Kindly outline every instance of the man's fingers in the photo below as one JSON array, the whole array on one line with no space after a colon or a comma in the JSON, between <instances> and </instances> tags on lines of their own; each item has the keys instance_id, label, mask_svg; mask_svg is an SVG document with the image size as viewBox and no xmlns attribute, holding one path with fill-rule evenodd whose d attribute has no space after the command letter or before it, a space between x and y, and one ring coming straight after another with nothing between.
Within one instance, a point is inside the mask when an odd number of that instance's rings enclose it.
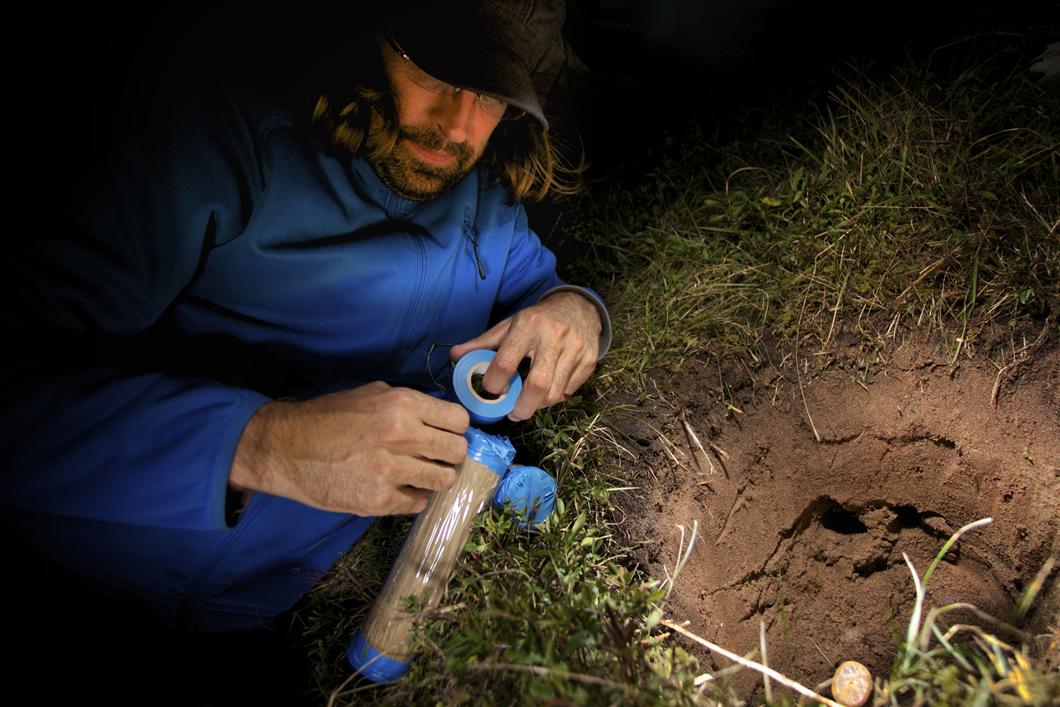
<instances>
[{"instance_id":1,"label":"man's fingers","mask_svg":"<svg viewBox=\"0 0 1060 707\"><path fill-rule=\"evenodd\" d=\"M430 496L429 492L421 489L410 487L401 487L396 490L393 508L387 515L398 515L417 514L423 511L426 507Z\"/></svg>"},{"instance_id":2,"label":"man's fingers","mask_svg":"<svg viewBox=\"0 0 1060 707\"><path fill-rule=\"evenodd\" d=\"M480 383L484 390L495 395L502 393L524 358L529 356L534 360L530 372L523 382L523 389L516 407L508 417L513 420L525 420L537 410L567 398L588 379L595 367L595 340L600 328L599 316L594 307L577 294L566 297L564 292L551 296L511 317L481 336L451 349L451 356L456 359L475 348L495 348L496 354Z\"/></svg>"},{"instance_id":3,"label":"man's fingers","mask_svg":"<svg viewBox=\"0 0 1060 707\"><path fill-rule=\"evenodd\" d=\"M450 357L454 362L470 351L478 349L485 349L496 350L507 335L511 324L511 318L506 318L479 336L450 348Z\"/></svg>"},{"instance_id":4,"label":"man's fingers","mask_svg":"<svg viewBox=\"0 0 1060 707\"><path fill-rule=\"evenodd\" d=\"M431 491L444 491L449 489L455 481L456 477L455 469L451 466L413 457L404 457L401 462L401 468L397 475L393 478L398 488L408 486Z\"/></svg>"},{"instance_id":5,"label":"man's fingers","mask_svg":"<svg viewBox=\"0 0 1060 707\"><path fill-rule=\"evenodd\" d=\"M520 397L519 403L509 418L515 420L527 419L538 409L549 406L570 398L592 374L596 366L595 362L588 360L579 363L577 356L561 356L554 369L552 383L546 396L537 403L534 397L526 398L525 394ZM527 408L522 407L525 402Z\"/></svg>"},{"instance_id":6,"label":"man's fingers","mask_svg":"<svg viewBox=\"0 0 1060 707\"><path fill-rule=\"evenodd\" d=\"M424 427L421 434L407 447L407 451L410 455L444 464L453 465L459 464L466 457L468 444L466 438L461 434L457 434L428 427Z\"/></svg>"},{"instance_id":7,"label":"man's fingers","mask_svg":"<svg viewBox=\"0 0 1060 707\"><path fill-rule=\"evenodd\" d=\"M552 387L558 361L562 351L554 345L540 347L535 353L532 366L523 384L522 392L515 408L509 416L512 420L523 420L528 418L538 409L546 405L546 399Z\"/></svg>"},{"instance_id":8,"label":"man's fingers","mask_svg":"<svg viewBox=\"0 0 1060 707\"><path fill-rule=\"evenodd\" d=\"M500 345L493 360L488 367L482 380L482 385L486 391L496 395L503 393L522 360L529 355L536 342L531 336L529 330L524 327L513 327Z\"/></svg>"},{"instance_id":9,"label":"man's fingers","mask_svg":"<svg viewBox=\"0 0 1060 707\"><path fill-rule=\"evenodd\" d=\"M566 388L563 393L563 398L569 398L585 383L595 370L596 366L596 361L590 358L576 368Z\"/></svg>"},{"instance_id":10,"label":"man's fingers","mask_svg":"<svg viewBox=\"0 0 1060 707\"><path fill-rule=\"evenodd\" d=\"M576 372L579 356L571 351L564 351L557 362L553 376L552 384L545 400L545 405L550 406L564 399L566 393L572 386L572 376ZM575 389L579 386L575 384Z\"/></svg>"},{"instance_id":11,"label":"man's fingers","mask_svg":"<svg viewBox=\"0 0 1060 707\"><path fill-rule=\"evenodd\" d=\"M424 424L437 429L461 435L466 431L470 423L469 416L465 408L458 404L446 401L424 394L423 406L420 415Z\"/></svg>"}]
</instances>

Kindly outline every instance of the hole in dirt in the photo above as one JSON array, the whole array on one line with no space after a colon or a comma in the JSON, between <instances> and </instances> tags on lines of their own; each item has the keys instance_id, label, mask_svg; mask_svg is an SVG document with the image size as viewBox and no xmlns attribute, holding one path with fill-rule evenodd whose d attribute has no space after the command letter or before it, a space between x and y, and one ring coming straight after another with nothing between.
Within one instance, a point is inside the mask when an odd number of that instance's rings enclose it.
<instances>
[{"instance_id":1,"label":"hole in dirt","mask_svg":"<svg viewBox=\"0 0 1060 707\"><path fill-rule=\"evenodd\" d=\"M856 514L841 507L836 507L830 509L821 515L820 522L823 527L837 533L847 535L863 533L867 532L867 528L861 521Z\"/></svg>"},{"instance_id":2,"label":"hole in dirt","mask_svg":"<svg viewBox=\"0 0 1060 707\"><path fill-rule=\"evenodd\" d=\"M922 518L921 514L915 507L908 505L901 505L893 507L896 517L888 526L888 531L895 532L901 529L910 529L920 527L922 522Z\"/></svg>"},{"instance_id":3,"label":"hole in dirt","mask_svg":"<svg viewBox=\"0 0 1060 707\"><path fill-rule=\"evenodd\" d=\"M990 616L1009 617L1025 588L1052 552L1059 523L1054 509L1060 481L1026 459L1024 449L1056 451L1060 433L1053 393L1027 379L1006 381L1012 394L1021 396L1006 409L981 404L997 380L997 369L990 364L962 367L960 379L950 377L945 364L927 371L919 362L935 360L932 355L908 360L909 371L884 366L872 380L855 381L844 371L824 373L814 381L809 410L826 412L829 445L816 443L795 385L781 396L765 395L737 417L722 419L723 411L701 412L690 424L727 452L728 476L711 476L707 494L692 464L653 484L647 479L643 494L629 494L629 533L659 549L651 566L660 576L673 566L682 541L674 529L675 519L699 519L701 535L714 540L709 552L696 553L669 598L671 611L717 644L736 649L758 645L764 620L771 664L808 686L831 678L837 659L859 660L877 675L888 675L894 664L896 626L899 634L914 609L915 589L905 557L922 575L957 527L989 515L995 522L963 535L932 574L924 608L968 601ZM1058 592L1044 587L1026 626L1037 626L1055 614ZM709 365L677 380L673 390L707 395ZM660 401L639 411L642 416L681 430L676 408ZM1059 348L1022 374L1051 382L1060 360ZM741 674L730 679L735 694L760 701L761 679ZM639 476L648 464L671 469L671 459L654 443L630 471ZM953 449L977 450L958 459ZM760 379L775 385L774 371Z\"/></svg>"}]
</instances>

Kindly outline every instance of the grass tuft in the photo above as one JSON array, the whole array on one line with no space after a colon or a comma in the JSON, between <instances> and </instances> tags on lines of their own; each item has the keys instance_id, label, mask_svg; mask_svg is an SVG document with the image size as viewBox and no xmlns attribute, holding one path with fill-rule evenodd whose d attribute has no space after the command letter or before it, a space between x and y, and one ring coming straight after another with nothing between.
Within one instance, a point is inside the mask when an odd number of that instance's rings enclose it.
<instances>
[{"instance_id":1,"label":"grass tuft","mask_svg":"<svg viewBox=\"0 0 1060 707\"><path fill-rule=\"evenodd\" d=\"M962 610L973 614L982 622L991 624L1026 641L1030 638L1020 630L985 614L970 604L956 603L934 608L924 618L923 605L927 582L932 572L963 533L992 521L988 518L961 527L942 547L921 580L909 559L903 555L910 569L915 587L916 599L908 627L906 639L899 652L892 675L885 681L877 681L876 704L907 704L911 697L913 704L1020 704L1039 705L1056 704L1060 697L1060 674L1040 670L1033 666L1026 648L1015 648L978 625L956 623L948 627L941 626L938 619L952 611ZM1041 585L1032 583L1020 604L1025 610L1033 601Z\"/></svg>"}]
</instances>

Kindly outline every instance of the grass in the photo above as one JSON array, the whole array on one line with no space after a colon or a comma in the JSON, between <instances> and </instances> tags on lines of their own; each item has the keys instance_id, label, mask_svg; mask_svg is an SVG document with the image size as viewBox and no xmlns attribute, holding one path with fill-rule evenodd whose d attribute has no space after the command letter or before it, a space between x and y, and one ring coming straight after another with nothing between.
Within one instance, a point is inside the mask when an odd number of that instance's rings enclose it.
<instances>
[{"instance_id":1,"label":"grass","mask_svg":"<svg viewBox=\"0 0 1060 707\"><path fill-rule=\"evenodd\" d=\"M537 533L521 532L507 515L495 511L482 514L442 606L424 618L416 638L419 656L404 681L380 686L349 683L342 653L384 577L407 522L391 520L373 530L311 595L299 615L304 642L317 666L318 695L334 704L697 704L733 701L722 674L707 676L666 626L666 598L680 567L663 579L644 577L631 567L630 549L616 540L614 494L635 492L639 481L617 459L635 457L607 430L615 394L634 395L654 370L678 370L690 359L738 357L753 365L769 354L768 341L796 342L806 356L842 341L858 350L862 367L877 365L890 339L916 333L941 341L954 367L989 341L1009 338L1011 352L1026 351L1039 332L1054 337L1060 294L1060 98L1024 75L1029 59L1017 36L986 36L953 44L891 70L846 67L819 100L744 115L739 129L718 142L703 126L665 137L647 161L603 179L573 211L583 216L576 229L591 250L573 279L595 283L609 301L617 342L591 384L565 407L540 412L515 440L520 460L535 459L558 478L561 495L554 515ZM919 600L894 672L876 687L887 703L1033 703L1057 687L1037 673L1026 650L976 626L942 628L948 606L922 613L923 590L914 571ZM791 703L787 693L772 685L776 703ZM1026 616L1032 594L1019 603L1017 620ZM696 533L686 528L685 560Z\"/></svg>"},{"instance_id":2,"label":"grass","mask_svg":"<svg viewBox=\"0 0 1060 707\"><path fill-rule=\"evenodd\" d=\"M1023 704L1042 705L1055 704L1060 698L1060 674L1040 669L1032 664L1026 648L1015 648L979 625L962 623L942 626L938 619L953 611L969 612L997 633L1005 632L1030 644L1031 638L1016 627L985 614L969 603L954 603L923 612L926 585L932 573L955 542L966 532L991 522L988 517L962 527L941 548L922 578L918 575L909 558L903 555L912 575L916 597L907 632L891 676L876 686L877 704L956 704L982 705L989 704ZM1019 607L1029 607L1041 589L1040 582L1033 582L1022 595ZM1052 562L1051 557L1043 572L1039 576L1048 575Z\"/></svg>"},{"instance_id":3,"label":"grass","mask_svg":"<svg viewBox=\"0 0 1060 707\"><path fill-rule=\"evenodd\" d=\"M656 167L639 183L595 195L595 218L587 221L583 237L608 233L594 244L599 261L610 264L611 298L619 314L617 341L637 343L617 350L606 375L628 381L653 366L677 367L690 356L738 354L756 359L762 336L772 336L827 348L844 327L853 330L868 359L896 332L913 329L938 334L955 360L972 345L989 322L1011 327L1043 317L1058 296L1057 222L1060 217L1060 167L1056 101L1019 72L983 77L991 63L945 77L912 63L876 79L849 67L824 104L799 116L766 114L734 141L718 147L701 132L663 142ZM1020 69L1018 58L1000 48L988 61ZM630 216L617 223L607 217L613 212Z\"/></svg>"}]
</instances>

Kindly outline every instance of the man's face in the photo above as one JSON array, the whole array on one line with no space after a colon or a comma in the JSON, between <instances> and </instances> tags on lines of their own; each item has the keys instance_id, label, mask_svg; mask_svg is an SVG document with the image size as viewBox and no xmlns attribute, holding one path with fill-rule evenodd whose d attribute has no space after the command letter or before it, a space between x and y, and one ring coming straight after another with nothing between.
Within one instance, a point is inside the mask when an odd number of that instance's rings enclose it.
<instances>
[{"instance_id":1,"label":"man's face","mask_svg":"<svg viewBox=\"0 0 1060 707\"><path fill-rule=\"evenodd\" d=\"M447 191L468 174L481 156L492 133L500 119L486 112L476 103L476 94L470 90L433 92L411 80L409 73L418 69L404 65L405 60L385 41L381 41L385 70L393 91L398 113L398 138L393 150L384 156L372 160L372 166L385 184L400 197L421 201L433 199ZM373 118L367 139L370 154L378 144L381 130L378 119Z\"/></svg>"}]
</instances>

